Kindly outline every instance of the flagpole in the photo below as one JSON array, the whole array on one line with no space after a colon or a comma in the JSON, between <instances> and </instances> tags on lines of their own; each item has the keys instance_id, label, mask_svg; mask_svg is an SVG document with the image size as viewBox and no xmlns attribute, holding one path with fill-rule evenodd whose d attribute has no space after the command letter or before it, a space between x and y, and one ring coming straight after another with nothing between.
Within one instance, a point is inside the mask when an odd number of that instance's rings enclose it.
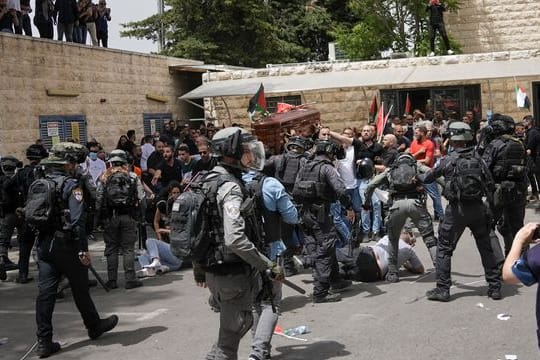
<instances>
[{"instance_id":1,"label":"flagpole","mask_svg":"<svg viewBox=\"0 0 540 360\"><path fill-rule=\"evenodd\" d=\"M383 136L384 130L386 126L388 118L393 108L393 104L392 104L389 109L388 113L386 115L383 120L383 124L382 129L378 142L381 142Z\"/></svg>"}]
</instances>

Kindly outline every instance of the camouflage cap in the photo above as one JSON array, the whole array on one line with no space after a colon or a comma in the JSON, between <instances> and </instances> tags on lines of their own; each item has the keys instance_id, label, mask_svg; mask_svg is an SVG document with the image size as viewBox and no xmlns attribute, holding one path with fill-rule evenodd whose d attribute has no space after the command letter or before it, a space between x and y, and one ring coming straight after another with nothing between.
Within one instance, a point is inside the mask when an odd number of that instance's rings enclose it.
<instances>
[{"instance_id":1,"label":"camouflage cap","mask_svg":"<svg viewBox=\"0 0 540 360\"><path fill-rule=\"evenodd\" d=\"M115 149L110 153L110 157L109 161L112 163L116 163L116 162L124 164L126 164L128 163L127 159L127 155L125 151L120 149Z\"/></svg>"},{"instance_id":2,"label":"camouflage cap","mask_svg":"<svg viewBox=\"0 0 540 360\"><path fill-rule=\"evenodd\" d=\"M84 146L80 144L68 142L61 142L52 146L50 150L49 158L54 159L62 159L68 162L77 163L81 163L85 161L88 154L88 149Z\"/></svg>"}]
</instances>

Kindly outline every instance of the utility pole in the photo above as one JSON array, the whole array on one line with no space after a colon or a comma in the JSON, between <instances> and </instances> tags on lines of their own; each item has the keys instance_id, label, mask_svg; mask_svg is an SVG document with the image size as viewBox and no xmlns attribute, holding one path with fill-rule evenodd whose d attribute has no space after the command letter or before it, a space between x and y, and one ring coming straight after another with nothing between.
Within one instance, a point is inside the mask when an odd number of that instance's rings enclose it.
<instances>
[{"instance_id":1,"label":"utility pole","mask_svg":"<svg viewBox=\"0 0 540 360\"><path fill-rule=\"evenodd\" d=\"M160 53L164 48L165 46L165 37L163 19L162 17L165 9L164 0L157 0L158 9L158 13L160 16L160 22L159 37L158 35L159 40L158 49Z\"/></svg>"}]
</instances>

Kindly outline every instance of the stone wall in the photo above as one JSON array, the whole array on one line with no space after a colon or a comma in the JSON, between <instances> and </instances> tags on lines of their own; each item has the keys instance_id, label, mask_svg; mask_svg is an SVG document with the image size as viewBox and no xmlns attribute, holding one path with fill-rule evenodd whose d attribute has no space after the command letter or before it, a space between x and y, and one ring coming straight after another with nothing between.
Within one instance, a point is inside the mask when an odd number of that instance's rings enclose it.
<instances>
[{"instance_id":1,"label":"stone wall","mask_svg":"<svg viewBox=\"0 0 540 360\"><path fill-rule=\"evenodd\" d=\"M39 137L39 115L85 115L87 122L87 134L103 143L107 150L112 150L121 134L125 134L128 129L135 129L139 140L143 132L143 113L173 113L173 118L182 120L189 106L176 98L187 91L178 75L169 73L169 65L201 64L195 61L107 49L0 33L0 81L3 85L0 89L0 154L14 154L23 158L24 150ZM47 96L47 89L55 89L78 93L77 97ZM167 98L166 103L146 99L146 94L155 94Z\"/></svg>"},{"instance_id":2,"label":"stone wall","mask_svg":"<svg viewBox=\"0 0 540 360\"><path fill-rule=\"evenodd\" d=\"M464 53L479 53L483 52L517 50L538 49L540 45L540 27L539 4L538 0L515 0L511 1L491 0L462 0L458 12L450 12L445 15L448 32L452 34L461 45Z\"/></svg>"},{"instance_id":3,"label":"stone wall","mask_svg":"<svg viewBox=\"0 0 540 360\"><path fill-rule=\"evenodd\" d=\"M499 78L488 80L475 80L434 82L402 85L397 83L385 86L374 86L308 91L296 93L266 93L266 97L275 96L302 95L302 103L316 103L312 106L321 111L322 121L337 130L347 126L361 126L368 122L369 107L375 94L381 99L380 90L397 89L471 85L481 85L482 113L484 117L488 109L504 113L519 119L531 112L516 107L515 83L513 78ZM302 65L204 74L203 80L207 82L259 78L264 82L264 78L297 75L314 74L324 72L343 72L359 70L385 69L395 67L433 66L433 71L438 71L437 65L502 62L540 57L540 50L523 50L523 51L470 54L454 56L430 57L343 63L306 64ZM251 96L228 96L205 99L205 117L227 125L233 123L250 124L246 110ZM519 81L533 102L532 82L540 81L540 68L536 77L520 77Z\"/></svg>"}]
</instances>

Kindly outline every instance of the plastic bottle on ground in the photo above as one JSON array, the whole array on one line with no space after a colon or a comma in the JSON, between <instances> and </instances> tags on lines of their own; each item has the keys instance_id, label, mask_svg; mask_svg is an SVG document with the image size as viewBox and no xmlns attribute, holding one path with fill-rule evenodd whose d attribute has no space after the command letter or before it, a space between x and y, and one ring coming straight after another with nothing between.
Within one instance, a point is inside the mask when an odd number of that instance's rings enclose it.
<instances>
[{"instance_id":1,"label":"plastic bottle on ground","mask_svg":"<svg viewBox=\"0 0 540 360\"><path fill-rule=\"evenodd\" d=\"M307 327L303 325L293 328L287 329L283 332L287 335L290 336L295 336L307 333Z\"/></svg>"}]
</instances>

